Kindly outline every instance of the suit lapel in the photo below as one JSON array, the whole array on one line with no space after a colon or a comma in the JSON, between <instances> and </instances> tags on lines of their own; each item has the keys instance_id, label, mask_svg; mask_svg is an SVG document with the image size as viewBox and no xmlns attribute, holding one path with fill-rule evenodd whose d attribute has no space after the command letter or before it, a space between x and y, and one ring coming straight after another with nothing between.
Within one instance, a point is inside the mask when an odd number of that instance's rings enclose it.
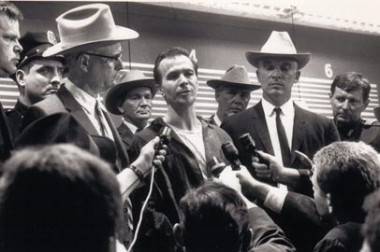
<instances>
[{"instance_id":1,"label":"suit lapel","mask_svg":"<svg viewBox=\"0 0 380 252\"><path fill-rule=\"evenodd\" d=\"M253 113L252 114L251 121L248 123L254 127L249 127L252 129L250 133L252 136L256 135L255 139L259 139L264 147L263 151L269 153L273 155L274 153L270 138L269 133L267 126L264 112L261 101L259 103L252 108Z\"/></svg>"},{"instance_id":2,"label":"suit lapel","mask_svg":"<svg viewBox=\"0 0 380 252\"><path fill-rule=\"evenodd\" d=\"M126 146L130 146L132 139L134 135L132 131L130 129L125 123L121 123L121 124L117 129L121 138L126 145Z\"/></svg>"},{"instance_id":3,"label":"suit lapel","mask_svg":"<svg viewBox=\"0 0 380 252\"><path fill-rule=\"evenodd\" d=\"M81 106L75 99L72 95L65 87L61 87L57 94L60 99L64 105L67 111L86 129L89 134L93 135L97 135L99 134L90 120L86 114L83 110Z\"/></svg>"},{"instance_id":4,"label":"suit lapel","mask_svg":"<svg viewBox=\"0 0 380 252\"><path fill-rule=\"evenodd\" d=\"M126 167L129 163L129 159L125 148L120 136L110 116L107 111L102 111L112 132L115 144L118 151L120 161L121 161L122 168Z\"/></svg>"},{"instance_id":5,"label":"suit lapel","mask_svg":"<svg viewBox=\"0 0 380 252\"><path fill-rule=\"evenodd\" d=\"M301 144L305 141L303 140L307 137L305 134L305 129L307 121L307 116L302 109L295 104L294 103L295 111L294 120L293 131L293 135L291 153L291 163L293 163L295 156L294 151L297 150L302 149Z\"/></svg>"}]
</instances>

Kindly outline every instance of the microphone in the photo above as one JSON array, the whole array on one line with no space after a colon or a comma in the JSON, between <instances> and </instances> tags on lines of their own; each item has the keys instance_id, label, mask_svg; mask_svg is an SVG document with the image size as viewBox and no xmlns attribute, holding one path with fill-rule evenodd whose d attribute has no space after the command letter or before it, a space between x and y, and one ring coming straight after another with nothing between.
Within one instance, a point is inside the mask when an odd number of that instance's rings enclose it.
<instances>
[{"instance_id":1,"label":"microphone","mask_svg":"<svg viewBox=\"0 0 380 252\"><path fill-rule=\"evenodd\" d=\"M253 139L249 133L244 133L246 134L242 134L239 138L239 142L246 152L250 155L251 155L250 160L250 161L252 164L252 157L254 157L258 159L259 163L264 164L269 168L269 161L262 158L257 152L256 144L255 143ZM258 177L254 169L252 171L252 175L256 178L263 182L270 183L270 184L274 182L271 179L261 178ZM250 165L251 167L252 165L250 163Z\"/></svg>"},{"instance_id":2,"label":"microphone","mask_svg":"<svg viewBox=\"0 0 380 252\"><path fill-rule=\"evenodd\" d=\"M159 142L155 147L155 155L153 159L154 161L160 154L160 150L164 149L164 145L165 146L167 146L170 140L170 135L172 130L168 126L164 126L161 130L159 136L160 139ZM167 151L167 148L165 148L166 152ZM164 154L166 155L168 153Z\"/></svg>"},{"instance_id":3,"label":"microphone","mask_svg":"<svg viewBox=\"0 0 380 252\"><path fill-rule=\"evenodd\" d=\"M214 177L219 177L219 176L226 166L226 164L225 163L220 161L216 156L212 156L214 157L209 161L209 165L207 166L211 167L211 172Z\"/></svg>"},{"instance_id":4,"label":"microphone","mask_svg":"<svg viewBox=\"0 0 380 252\"><path fill-rule=\"evenodd\" d=\"M240 170L240 167L241 163L239 159L239 154L235 146L230 142L225 142L227 143L222 144L222 149L223 153L226 158L231 164L232 169L235 170Z\"/></svg>"},{"instance_id":5,"label":"microphone","mask_svg":"<svg viewBox=\"0 0 380 252\"><path fill-rule=\"evenodd\" d=\"M257 150L255 142L251 136L250 133L244 133L246 134L242 134L239 138L239 141L241 145L245 150L248 153L259 160L259 162L264 164L269 165L268 161L262 158L257 152Z\"/></svg>"}]
</instances>

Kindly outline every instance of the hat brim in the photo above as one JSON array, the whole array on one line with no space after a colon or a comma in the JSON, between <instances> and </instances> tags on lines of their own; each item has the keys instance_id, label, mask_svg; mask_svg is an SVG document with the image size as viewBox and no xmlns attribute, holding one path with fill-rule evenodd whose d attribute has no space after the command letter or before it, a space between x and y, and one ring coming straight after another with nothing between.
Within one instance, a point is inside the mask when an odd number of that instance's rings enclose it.
<instances>
[{"instance_id":1,"label":"hat brim","mask_svg":"<svg viewBox=\"0 0 380 252\"><path fill-rule=\"evenodd\" d=\"M301 53L293 54L265 53L261 52L249 51L250 52L246 52L246 57L249 63L254 66L258 68L258 63L260 59L265 58L290 58L295 59L298 63L298 69L300 69L304 67L309 61L311 57L311 53Z\"/></svg>"},{"instance_id":2,"label":"hat brim","mask_svg":"<svg viewBox=\"0 0 380 252\"><path fill-rule=\"evenodd\" d=\"M66 54L70 52L74 52L96 46L105 46L111 43L138 38L139 34L135 31L125 27L120 26L116 26L114 30L109 37L100 39L98 40L84 41L80 43L64 43L60 42L49 48L43 53L43 57L48 57L53 56L57 54Z\"/></svg>"},{"instance_id":3,"label":"hat brim","mask_svg":"<svg viewBox=\"0 0 380 252\"><path fill-rule=\"evenodd\" d=\"M235 86L237 87L252 90L250 91L256 90L261 88L261 85L250 82L233 82L222 80L218 80L214 79L216 80L210 80L206 82L207 85L215 89L216 88L225 85Z\"/></svg>"},{"instance_id":4,"label":"hat brim","mask_svg":"<svg viewBox=\"0 0 380 252\"><path fill-rule=\"evenodd\" d=\"M148 79L141 79L133 81L128 82L120 83L111 88L107 93L106 97L105 98L105 105L108 111L116 115L123 115L122 111L120 111L119 107L121 103L121 100L125 98L126 93L132 89L140 87L146 87L151 89L153 97L154 97L157 91L157 86L154 80L150 79L146 78Z\"/></svg>"}]
</instances>

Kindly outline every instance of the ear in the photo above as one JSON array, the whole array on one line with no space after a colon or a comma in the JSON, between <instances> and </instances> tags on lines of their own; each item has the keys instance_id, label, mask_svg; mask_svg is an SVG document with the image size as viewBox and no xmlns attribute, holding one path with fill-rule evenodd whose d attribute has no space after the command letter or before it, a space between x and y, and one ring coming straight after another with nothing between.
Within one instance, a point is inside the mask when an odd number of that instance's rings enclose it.
<instances>
[{"instance_id":1,"label":"ear","mask_svg":"<svg viewBox=\"0 0 380 252\"><path fill-rule=\"evenodd\" d=\"M241 248L241 252L244 252L249 250L249 246L253 236L253 231L250 227L249 229L245 231L242 235L243 235Z\"/></svg>"},{"instance_id":2,"label":"ear","mask_svg":"<svg viewBox=\"0 0 380 252\"><path fill-rule=\"evenodd\" d=\"M176 241L180 246L184 246L184 239L183 235L184 231L183 225L179 223L176 223L173 227L173 233Z\"/></svg>"},{"instance_id":3,"label":"ear","mask_svg":"<svg viewBox=\"0 0 380 252\"><path fill-rule=\"evenodd\" d=\"M88 69L90 60L90 56L85 54L81 54L78 59L79 61L79 66L82 71L87 72L88 72Z\"/></svg>"},{"instance_id":4,"label":"ear","mask_svg":"<svg viewBox=\"0 0 380 252\"><path fill-rule=\"evenodd\" d=\"M297 70L296 75L296 80L295 78L296 82L298 82L301 75L301 71L299 70Z\"/></svg>"},{"instance_id":5,"label":"ear","mask_svg":"<svg viewBox=\"0 0 380 252\"><path fill-rule=\"evenodd\" d=\"M26 84L25 78L26 72L25 74L24 70L18 69L15 74L15 76L17 83L21 88L25 88Z\"/></svg>"}]
</instances>

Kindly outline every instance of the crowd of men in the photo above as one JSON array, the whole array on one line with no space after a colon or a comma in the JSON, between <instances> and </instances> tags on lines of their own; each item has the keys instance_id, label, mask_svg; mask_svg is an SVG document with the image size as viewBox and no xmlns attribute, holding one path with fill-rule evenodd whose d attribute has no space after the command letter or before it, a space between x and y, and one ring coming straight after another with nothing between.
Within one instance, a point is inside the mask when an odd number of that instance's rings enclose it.
<instances>
[{"instance_id":1,"label":"crowd of men","mask_svg":"<svg viewBox=\"0 0 380 252\"><path fill-rule=\"evenodd\" d=\"M28 32L21 37L19 30L22 14L12 2L0 2L0 76L12 78L17 85L20 95L14 108L6 111L0 104L0 150L1 166L0 189L0 250L8 252L45 251L100 251L144 251L233 252L262 251L376 251L380 246L380 158L380 123L367 123L360 115L369 104L370 83L362 74L354 72L338 74L331 84L330 100L333 114L333 120L307 110L296 104L291 97L292 87L300 79L301 71L310 61L311 53L298 53L288 32L273 31L261 49L247 52L246 59L256 70L258 83L251 82L245 66L232 65L221 78L207 81L207 85L214 89L218 109L210 118L198 117L195 107L198 90L198 63L195 55L180 47L172 47L159 53L154 63L153 80L140 71L123 69L121 42L137 38L139 34L134 30L115 24L110 7L105 4L86 4L66 11L56 19L59 39L50 31ZM152 101L159 91L167 105L166 115L152 119ZM252 92L261 88L262 96L257 105L247 108ZM123 117L118 128L109 113Z\"/></svg>"}]
</instances>

